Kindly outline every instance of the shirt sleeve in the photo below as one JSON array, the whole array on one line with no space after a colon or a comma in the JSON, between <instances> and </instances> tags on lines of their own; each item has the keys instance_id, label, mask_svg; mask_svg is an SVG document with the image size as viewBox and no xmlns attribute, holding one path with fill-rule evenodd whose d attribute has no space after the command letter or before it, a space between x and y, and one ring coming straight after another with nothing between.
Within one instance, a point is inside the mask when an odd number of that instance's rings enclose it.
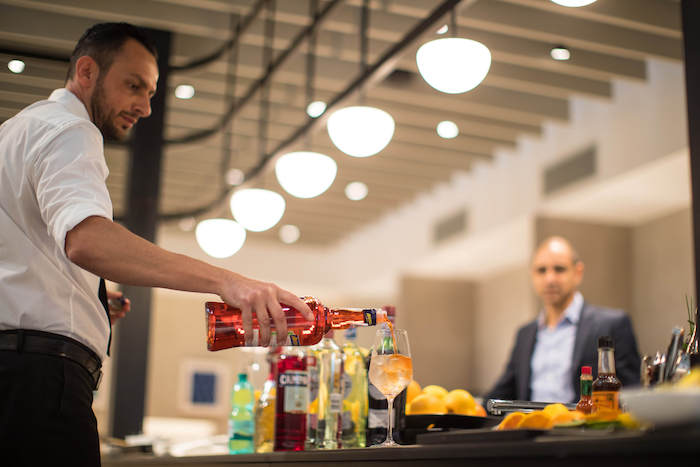
<instances>
[{"instance_id":1,"label":"shirt sleeve","mask_svg":"<svg viewBox=\"0 0 700 467\"><path fill-rule=\"evenodd\" d=\"M48 232L64 252L66 234L88 216L99 216L112 219L112 204L105 182L109 172L104 159L102 138L97 129L87 122L78 122L62 130L54 137L49 139L41 148L34 162L33 176L37 199L42 218L47 226Z\"/></svg>"}]
</instances>

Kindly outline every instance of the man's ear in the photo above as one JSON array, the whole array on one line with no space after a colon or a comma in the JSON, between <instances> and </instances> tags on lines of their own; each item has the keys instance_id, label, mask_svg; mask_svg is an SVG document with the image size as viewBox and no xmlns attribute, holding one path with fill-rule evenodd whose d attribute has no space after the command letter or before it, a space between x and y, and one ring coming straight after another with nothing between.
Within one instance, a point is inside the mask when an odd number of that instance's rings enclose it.
<instances>
[{"instance_id":1,"label":"man's ear","mask_svg":"<svg viewBox=\"0 0 700 467\"><path fill-rule=\"evenodd\" d=\"M583 262L579 260L574 265L574 270L576 275L577 281L579 284L582 280L585 267Z\"/></svg>"},{"instance_id":2,"label":"man's ear","mask_svg":"<svg viewBox=\"0 0 700 467\"><path fill-rule=\"evenodd\" d=\"M76 62L75 67L75 71L73 79L78 83L80 87L86 90L89 90L93 88L97 82L99 71L99 67L93 58L88 56L81 56Z\"/></svg>"}]
</instances>

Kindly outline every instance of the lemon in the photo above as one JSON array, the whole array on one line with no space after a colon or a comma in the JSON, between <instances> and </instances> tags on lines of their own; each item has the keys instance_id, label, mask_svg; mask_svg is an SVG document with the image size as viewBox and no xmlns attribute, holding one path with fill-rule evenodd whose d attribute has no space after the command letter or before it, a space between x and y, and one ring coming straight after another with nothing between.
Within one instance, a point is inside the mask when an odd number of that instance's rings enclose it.
<instances>
[{"instance_id":1,"label":"lemon","mask_svg":"<svg viewBox=\"0 0 700 467\"><path fill-rule=\"evenodd\" d=\"M409 403L418 395L421 393L421 388L419 384L414 380L411 380L411 381L407 387L406 402Z\"/></svg>"},{"instance_id":2,"label":"lemon","mask_svg":"<svg viewBox=\"0 0 700 467\"><path fill-rule=\"evenodd\" d=\"M525 416L525 414L521 412L516 411L508 414L500 423L497 428L499 430L508 430L517 428L519 424Z\"/></svg>"},{"instance_id":3,"label":"lemon","mask_svg":"<svg viewBox=\"0 0 700 467\"><path fill-rule=\"evenodd\" d=\"M454 413L464 415L470 415L474 413L476 407L476 403L472 395L467 391L463 389L456 389L449 392L444 398L448 413Z\"/></svg>"},{"instance_id":4,"label":"lemon","mask_svg":"<svg viewBox=\"0 0 700 467\"><path fill-rule=\"evenodd\" d=\"M429 385L423 388L422 393L426 394L430 394L441 399L443 399L447 396L448 392L444 387L437 385Z\"/></svg>"},{"instance_id":5,"label":"lemon","mask_svg":"<svg viewBox=\"0 0 700 467\"><path fill-rule=\"evenodd\" d=\"M410 415L427 414L443 414L447 413L447 409L445 403L442 399L431 394L422 393L417 395L409 405L410 407L409 411Z\"/></svg>"}]
</instances>

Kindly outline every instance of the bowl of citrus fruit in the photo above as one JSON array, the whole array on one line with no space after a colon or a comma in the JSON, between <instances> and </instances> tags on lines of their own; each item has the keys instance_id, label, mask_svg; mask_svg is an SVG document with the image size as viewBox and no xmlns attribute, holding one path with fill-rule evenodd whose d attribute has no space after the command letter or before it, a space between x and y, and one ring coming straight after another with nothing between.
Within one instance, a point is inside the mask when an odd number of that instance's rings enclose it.
<instances>
[{"instance_id":1,"label":"bowl of citrus fruit","mask_svg":"<svg viewBox=\"0 0 700 467\"><path fill-rule=\"evenodd\" d=\"M480 428L496 425L499 419L494 417L488 417L484 407L478 403L469 391L462 388L450 390L438 385L428 385L423 388L415 381L411 381L407 389L406 402L406 424L407 428L423 429L462 428Z\"/></svg>"}]
</instances>

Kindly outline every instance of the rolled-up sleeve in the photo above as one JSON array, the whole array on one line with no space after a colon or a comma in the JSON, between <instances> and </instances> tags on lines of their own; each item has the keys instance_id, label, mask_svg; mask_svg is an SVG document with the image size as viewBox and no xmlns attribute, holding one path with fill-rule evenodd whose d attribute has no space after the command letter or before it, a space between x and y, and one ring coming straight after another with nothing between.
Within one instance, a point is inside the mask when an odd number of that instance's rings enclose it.
<instances>
[{"instance_id":1,"label":"rolled-up sleeve","mask_svg":"<svg viewBox=\"0 0 700 467\"><path fill-rule=\"evenodd\" d=\"M111 202L105 181L109 172L104 159L101 136L98 130L88 122L75 123L60 131L53 137L49 136L46 143L38 153L33 166L33 180L40 212L50 235L64 251L66 233L89 216L99 216L112 219L113 212Z\"/></svg>"}]
</instances>

